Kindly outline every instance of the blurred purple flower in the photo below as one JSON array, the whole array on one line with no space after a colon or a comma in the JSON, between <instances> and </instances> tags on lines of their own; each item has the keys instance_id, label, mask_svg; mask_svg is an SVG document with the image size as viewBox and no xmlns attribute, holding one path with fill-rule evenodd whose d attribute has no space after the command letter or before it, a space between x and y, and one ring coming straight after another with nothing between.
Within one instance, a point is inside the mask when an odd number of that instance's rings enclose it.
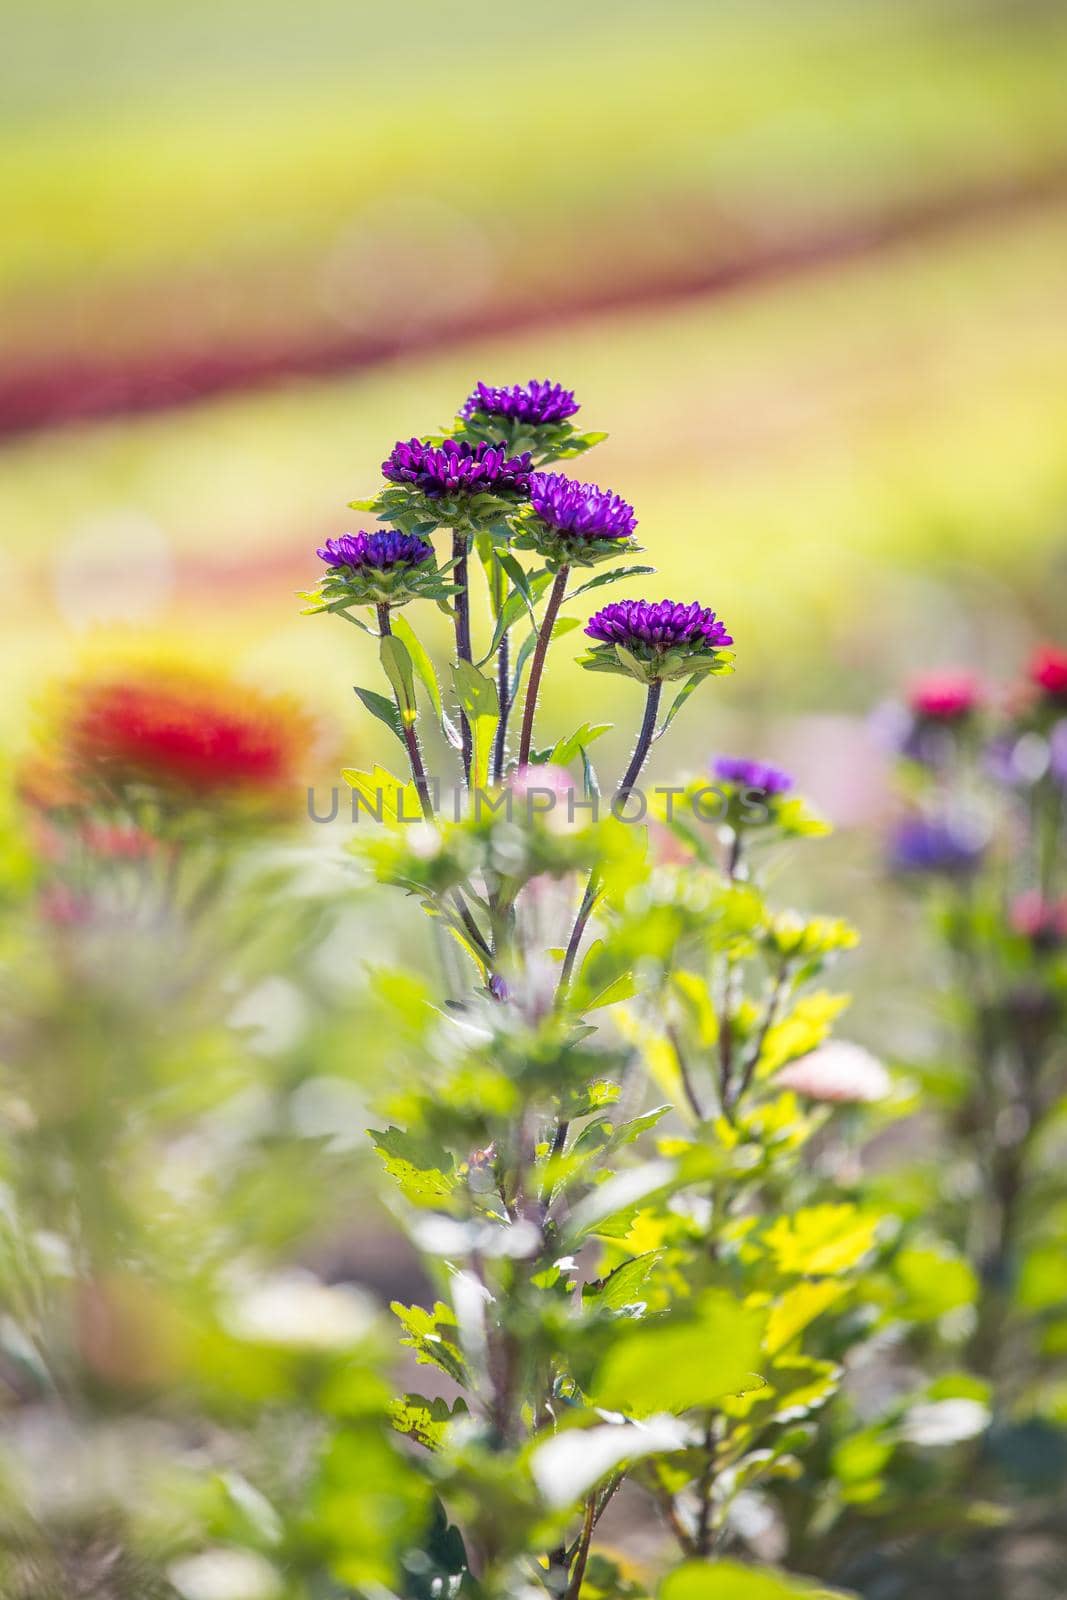
<instances>
[{"instance_id":1,"label":"blurred purple flower","mask_svg":"<svg viewBox=\"0 0 1067 1600\"><path fill-rule=\"evenodd\" d=\"M535 424L558 423L577 413L580 407L575 401L573 392L547 380L530 380L527 384L496 387L479 382L465 403L461 415L467 419L476 413Z\"/></svg>"},{"instance_id":2,"label":"blurred purple flower","mask_svg":"<svg viewBox=\"0 0 1067 1600\"><path fill-rule=\"evenodd\" d=\"M447 495L527 491L532 462L528 451L509 459L505 444L478 443L474 445L447 438L440 446L425 445L413 437L410 441L399 441L382 466L383 475L393 482L413 485L432 500Z\"/></svg>"},{"instance_id":3,"label":"blurred purple flower","mask_svg":"<svg viewBox=\"0 0 1067 1600\"><path fill-rule=\"evenodd\" d=\"M734 641L714 612L694 601L688 605L665 599L659 602L627 599L609 604L591 617L584 630L589 637L610 644L619 644L632 651L655 651L664 653L673 648L682 648L692 651L713 651L731 645Z\"/></svg>"},{"instance_id":4,"label":"blurred purple flower","mask_svg":"<svg viewBox=\"0 0 1067 1600\"><path fill-rule=\"evenodd\" d=\"M725 781L734 783L743 788L757 790L767 794L783 794L794 787L794 778L782 769L750 758L720 757L713 762L713 771L715 776Z\"/></svg>"},{"instance_id":5,"label":"blurred purple flower","mask_svg":"<svg viewBox=\"0 0 1067 1600\"><path fill-rule=\"evenodd\" d=\"M433 546L420 537L392 530L344 534L336 539L330 539L316 552L321 559L333 567L373 568L382 572L400 566L416 566L434 557Z\"/></svg>"},{"instance_id":6,"label":"blurred purple flower","mask_svg":"<svg viewBox=\"0 0 1067 1600\"><path fill-rule=\"evenodd\" d=\"M560 532L581 539L625 539L631 535L637 523L633 508L618 495L595 484L578 482L561 473L537 472L530 478L530 499L534 510L541 521Z\"/></svg>"},{"instance_id":7,"label":"blurred purple flower","mask_svg":"<svg viewBox=\"0 0 1067 1600\"><path fill-rule=\"evenodd\" d=\"M888 854L891 870L903 874L942 874L950 876L965 876L976 870L981 862L987 841L985 833L972 823L915 815L898 822L890 837Z\"/></svg>"}]
</instances>

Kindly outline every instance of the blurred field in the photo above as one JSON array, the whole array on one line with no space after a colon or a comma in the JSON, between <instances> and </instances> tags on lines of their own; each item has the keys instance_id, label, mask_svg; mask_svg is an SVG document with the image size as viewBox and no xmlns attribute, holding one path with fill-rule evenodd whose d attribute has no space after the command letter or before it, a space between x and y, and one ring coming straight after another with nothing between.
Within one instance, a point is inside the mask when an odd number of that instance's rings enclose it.
<instances>
[{"instance_id":1,"label":"blurred field","mask_svg":"<svg viewBox=\"0 0 1067 1600\"><path fill-rule=\"evenodd\" d=\"M578 389L586 425L612 429L588 471L633 498L662 593L699 593L721 609L739 640L739 674L715 693L725 725L816 709L861 711L905 671L955 657L1010 667L1030 632L1057 626L1065 588L1067 255L1067 105L1061 89L1067 18L1059 6L950 4L612 7L510 9L488 22L473 7L408 8L402 26L368 8L131 7L123 0L85 9L58 1L12 8L2 147L9 178L3 277L9 376L47 370L71 403L117 410L183 404L80 426L26 429L0 455L4 631L12 646L0 721L17 731L33 688L98 623L162 629L300 690L358 734L350 684L369 669L355 635L299 619L294 593L315 575L314 545L354 523L344 503L370 491L392 440L445 422L478 375L500 382L548 372ZM389 363L243 392L250 375L332 351L359 364L361 350ZM197 406L179 378L194 355L241 355L212 379L233 391ZM730 265L730 291L695 292ZM582 683L592 704L613 691Z\"/></svg>"}]
</instances>

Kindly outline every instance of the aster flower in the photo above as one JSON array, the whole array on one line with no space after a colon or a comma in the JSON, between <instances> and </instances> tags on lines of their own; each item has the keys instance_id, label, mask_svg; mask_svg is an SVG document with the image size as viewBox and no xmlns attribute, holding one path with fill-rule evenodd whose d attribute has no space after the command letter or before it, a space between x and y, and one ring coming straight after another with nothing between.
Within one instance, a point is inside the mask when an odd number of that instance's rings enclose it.
<instances>
[{"instance_id":1,"label":"aster flower","mask_svg":"<svg viewBox=\"0 0 1067 1600\"><path fill-rule=\"evenodd\" d=\"M1050 646L1044 646L1036 650L1030 662L1028 673L1030 680L1042 693L1046 700L1054 704L1067 706L1067 652Z\"/></svg>"},{"instance_id":2,"label":"aster flower","mask_svg":"<svg viewBox=\"0 0 1067 1600\"><path fill-rule=\"evenodd\" d=\"M328 539L323 547L316 552L329 566L388 571L398 566L415 566L433 558L433 547L426 541L416 536L390 530L384 530L368 533L346 534L337 539Z\"/></svg>"},{"instance_id":3,"label":"aster flower","mask_svg":"<svg viewBox=\"0 0 1067 1600\"><path fill-rule=\"evenodd\" d=\"M1015 932L1030 941L1036 950L1054 950L1067 942L1067 899L1052 901L1046 899L1037 891L1031 891L1018 896L1012 903L1009 910L1009 924Z\"/></svg>"},{"instance_id":4,"label":"aster flower","mask_svg":"<svg viewBox=\"0 0 1067 1600\"><path fill-rule=\"evenodd\" d=\"M414 438L398 442L382 466L383 475L392 482L413 487L430 500L451 499L489 493L513 498L526 493L532 468L529 452L509 458L506 444L482 442L474 444L447 438L439 445L425 444Z\"/></svg>"},{"instance_id":5,"label":"aster flower","mask_svg":"<svg viewBox=\"0 0 1067 1600\"><path fill-rule=\"evenodd\" d=\"M317 591L307 597L315 601L311 611L344 609L349 606L365 604L396 606L418 597L443 598L450 592L441 582L446 570L437 567L432 545L419 536L390 529L350 534L327 540L317 553L329 568Z\"/></svg>"},{"instance_id":6,"label":"aster flower","mask_svg":"<svg viewBox=\"0 0 1067 1600\"><path fill-rule=\"evenodd\" d=\"M884 1065L868 1051L855 1043L841 1040L828 1042L806 1055L788 1064L774 1075L775 1087L790 1089L808 1098L827 1103L871 1104L886 1099L892 1090L892 1081Z\"/></svg>"},{"instance_id":7,"label":"aster flower","mask_svg":"<svg viewBox=\"0 0 1067 1600\"><path fill-rule=\"evenodd\" d=\"M530 477L530 505L515 518L513 543L519 548L535 550L544 557L551 571L570 565L590 566L617 555L621 549L630 552L640 548L631 542L637 520L632 507L618 495L595 484L579 482L561 473L537 472Z\"/></svg>"},{"instance_id":8,"label":"aster flower","mask_svg":"<svg viewBox=\"0 0 1067 1600\"><path fill-rule=\"evenodd\" d=\"M741 789L758 791L766 795L784 794L794 787L794 781L791 775L773 765L748 758L718 757L713 764L713 772L716 777Z\"/></svg>"},{"instance_id":9,"label":"aster flower","mask_svg":"<svg viewBox=\"0 0 1067 1600\"><path fill-rule=\"evenodd\" d=\"M968 717L980 706L981 690L977 680L972 674L963 672L946 672L928 675L915 681L911 686L908 697L908 707L916 718L942 723L955 723Z\"/></svg>"},{"instance_id":10,"label":"aster flower","mask_svg":"<svg viewBox=\"0 0 1067 1600\"><path fill-rule=\"evenodd\" d=\"M564 422L580 409L573 392L547 380L532 379L525 385L493 386L478 382L462 408L461 415L465 420L478 415L537 425Z\"/></svg>"},{"instance_id":11,"label":"aster flower","mask_svg":"<svg viewBox=\"0 0 1067 1600\"><path fill-rule=\"evenodd\" d=\"M950 877L966 877L980 866L987 842L984 831L963 822L918 814L904 819L895 828L889 841L889 863L892 870L903 875L938 874Z\"/></svg>"},{"instance_id":12,"label":"aster flower","mask_svg":"<svg viewBox=\"0 0 1067 1600\"><path fill-rule=\"evenodd\" d=\"M732 657L725 649L734 641L714 612L696 602L687 604L666 600L655 602L628 599L609 604L591 617L584 631L596 643L581 663L593 670L626 673L648 683L729 670Z\"/></svg>"},{"instance_id":13,"label":"aster flower","mask_svg":"<svg viewBox=\"0 0 1067 1600\"><path fill-rule=\"evenodd\" d=\"M162 659L112 664L57 688L45 715L54 771L63 781L53 788L66 815L86 818L84 844L104 852L147 853L150 845L141 828L157 833L162 818L204 810L234 816L292 813L304 791L301 765L313 740L312 724L289 697L267 694L219 674ZM114 804L138 819L134 828L124 820L122 833L90 812Z\"/></svg>"}]
</instances>

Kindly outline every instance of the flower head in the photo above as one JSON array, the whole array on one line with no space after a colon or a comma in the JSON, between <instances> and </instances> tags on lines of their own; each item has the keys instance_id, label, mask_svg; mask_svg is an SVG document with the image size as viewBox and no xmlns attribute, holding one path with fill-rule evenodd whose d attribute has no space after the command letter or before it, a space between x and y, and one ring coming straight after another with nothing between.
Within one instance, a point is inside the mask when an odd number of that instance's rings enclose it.
<instances>
[{"instance_id":1,"label":"flower head","mask_svg":"<svg viewBox=\"0 0 1067 1600\"><path fill-rule=\"evenodd\" d=\"M597 643L582 661L589 669L627 673L646 683L728 670L731 658L724 650L734 641L714 612L696 602L687 604L666 600L658 602L628 599L608 604L589 619L584 632Z\"/></svg>"},{"instance_id":2,"label":"flower head","mask_svg":"<svg viewBox=\"0 0 1067 1600\"><path fill-rule=\"evenodd\" d=\"M506 444L476 443L446 439L439 445L429 445L413 438L398 442L382 466L383 475L392 482L414 487L431 500L489 493L508 496L526 493L531 470L530 452L508 458Z\"/></svg>"},{"instance_id":3,"label":"flower head","mask_svg":"<svg viewBox=\"0 0 1067 1600\"><path fill-rule=\"evenodd\" d=\"M794 787L793 777L783 770L772 765L748 758L719 757L714 761L713 770L716 777L744 789L757 790L767 795L784 794Z\"/></svg>"},{"instance_id":4,"label":"flower head","mask_svg":"<svg viewBox=\"0 0 1067 1600\"><path fill-rule=\"evenodd\" d=\"M591 617L584 630L588 636L600 642L619 644L633 651L665 652L679 647L699 652L710 651L731 645L734 641L714 612L695 601L687 605L669 600L657 602L625 599L607 605Z\"/></svg>"},{"instance_id":5,"label":"flower head","mask_svg":"<svg viewBox=\"0 0 1067 1600\"><path fill-rule=\"evenodd\" d=\"M892 833L889 845L889 862L893 870L904 875L923 874L941 874L947 876L967 876L979 867L987 841L984 831L959 821L916 814L901 821Z\"/></svg>"},{"instance_id":6,"label":"flower head","mask_svg":"<svg viewBox=\"0 0 1067 1600\"><path fill-rule=\"evenodd\" d=\"M618 495L595 484L578 482L561 473L538 472L532 476L530 482L530 498L534 511L544 524L577 542L600 539L621 540L631 536L637 523L633 508Z\"/></svg>"},{"instance_id":7,"label":"flower head","mask_svg":"<svg viewBox=\"0 0 1067 1600\"><path fill-rule=\"evenodd\" d=\"M1057 948L1067 941L1067 899L1052 901L1046 899L1037 891L1030 891L1018 896L1010 906L1009 919L1012 929L1033 944L1036 949L1045 950Z\"/></svg>"},{"instance_id":8,"label":"flower head","mask_svg":"<svg viewBox=\"0 0 1067 1600\"><path fill-rule=\"evenodd\" d=\"M478 382L461 410L462 417L469 418L476 414L536 425L564 422L580 409L573 392L547 380L531 380L526 384L497 387Z\"/></svg>"},{"instance_id":9,"label":"flower head","mask_svg":"<svg viewBox=\"0 0 1067 1600\"><path fill-rule=\"evenodd\" d=\"M419 536L389 529L348 534L329 540L316 553L330 568L317 589L306 597L315 602L311 609L319 612L338 602L348 605L364 604L398 606L418 597L441 599L449 592L442 584L444 573L436 566L433 547Z\"/></svg>"},{"instance_id":10,"label":"flower head","mask_svg":"<svg viewBox=\"0 0 1067 1600\"><path fill-rule=\"evenodd\" d=\"M621 548L636 550L631 537L637 521L633 507L616 494L593 483L581 483L559 472L536 472L530 477L530 505L519 512L513 523L514 543L517 548L538 551L552 571L570 565L589 566L616 556Z\"/></svg>"},{"instance_id":11,"label":"flower head","mask_svg":"<svg viewBox=\"0 0 1067 1600\"><path fill-rule=\"evenodd\" d=\"M972 674L961 672L945 672L926 676L915 681L911 687L908 698L909 709L918 718L939 722L955 722L967 717L977 708L981 700L981 691L978 681Z\"/></svg>"},{"instance_id":12,"label":"flower head","mask_svg":"<svg viewBox=\"0 0 1067 1600\"><path fill-rule=\"evenodd\" d=\"M391 571L399 566L414 567L434 558L433 546L420 537L392 530L344 534L336 539L327 539L324 546L317 550L317 555L332 568L370 569L381 572Z\"/></svg>"},{"instance_id":13,"label":"flower head","mask_svg":"<svg viewBox=\"0 0 1067 1600\"><path fill-rule=\"evenodd\" d=\"M1031 659L1028 671L1029 680L1053 703L1067 705L1067 652L1050 646L1044 646L1037 649Z\"/></svg>"},{"instance_id":14,"label":"flower head","mask_svg":"<svg viewBox=\"0 0 1067 1600\"><path fill-rule=\"evenodd\" d=\"M774 1086L789 1089L814 1100L831 1103L869 1104L884 1100L891 1092L892 1082L885 1066L867 1050L853 1042L832 1040L785 1066L774 1077Z\"/></svg>"},{"instance_id":15,"label":"flower head","mask_svg":"<svg viewBox=\"0 0 1067 1600\"><path fill-rule=\"evenodd\" d=\"M57 771L63 774L64 809L85 810L103 800L125 801L130 795L149 794L169 810L237 805L272 811L289 810L299 792L299 763L312 742L312 728L302 711L286 697L267 694L207 670L164 661L108 669L65 686L56 697L57 711L49 731Z\"/></svg>"}]
</instances>

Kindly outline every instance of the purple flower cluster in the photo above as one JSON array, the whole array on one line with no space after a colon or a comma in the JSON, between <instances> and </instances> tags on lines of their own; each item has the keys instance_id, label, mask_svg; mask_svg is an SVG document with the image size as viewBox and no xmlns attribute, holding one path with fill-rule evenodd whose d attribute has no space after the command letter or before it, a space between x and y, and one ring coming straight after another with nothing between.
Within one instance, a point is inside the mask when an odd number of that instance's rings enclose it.
<instances>
[{"instance_id":1,"label":"purple flower cluster","mask_svg":"<svg viewBox=\"0 0 1067 1600\"><path fill-rule=\"evenodd\" d=\"M592 616L585 628L585 633L595 640L610 644L619 644L632 651L666 651L677 648L693 651L713 651L730 645L734 641L714 612L695 601L688 605L665 599L659 602L625 599L606 606Z\"/></svg>"},{"instance_id":2,"label":"purple flower cluster","mask_svg":"<svg viewBox=\"0 0 1067 1600\"><path fill-rule=\"evenodd\" d=\"M562 422L579 411L573 392L547 380L530 380L528 384L496 387L479 382L463 407L461 415L467 419L477 413L536 425Z\"/></svg>"},{"instance_id":3,"label":"purple flower cluster","mask_svg":"<svg viewBox=\"0 0 1067 1600\"><path fill-rule=\"evenodd\" d=\"M745 789L757 790L767 795L784 794L794 787L794 781L791 775L772 765L748 758L719 757L714 763L714 773L716 777Z\"/></svg>"},{"instance_id":4,"label":"purple flower cluster","mask_svg":"<svg viewBox=\"0 0 1067 1600\"><path fill-rule=\"evenodd\" d=\"M380 571L388 571L402 566L411 567L422 564L434 557L433 547L420 537L392 530L382 530L373 532L361 532L327 540L324 546L317 551L318 556L332 567L371 568Z\"/></svg>"},{"instance_id":5,"label":"purple flower cluster","mask_svg":"<svg viewBox=\"0 0 1067 1600\"><path fill-rule=\"evenodd\" d=\"M474 495L482 492L527 491L532 462L529 452L509 458L506 445L482 443L474 445L447 438L440 446L432 446L414 439L398 442L382 466L383 475L393 482L412 485L432 499L455 495Z\"/></svg>"},{"instance_id":6,"label":"purple flower cluster","mask_svg":"<svg viewBox=\"0 0 1067 1600\"><path fill-rule=\"evenodd\" d=\"M531 477L529 488L531 504L541 521L562 533L581 540L621 540L631 536L637 523L633 508L618 495L591 483L581 483L561 473L537 472Z\"/></svg>"}]
</instances>

